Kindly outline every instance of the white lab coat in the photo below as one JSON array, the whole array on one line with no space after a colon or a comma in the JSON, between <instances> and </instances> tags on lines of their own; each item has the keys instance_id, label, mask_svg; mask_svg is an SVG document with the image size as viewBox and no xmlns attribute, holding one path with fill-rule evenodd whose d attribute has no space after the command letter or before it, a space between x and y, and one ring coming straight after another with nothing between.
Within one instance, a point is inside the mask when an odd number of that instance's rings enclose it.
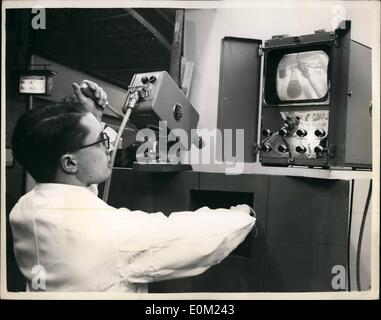
<instances>
[{"instance_id":1,"label":"white lab coat","mask_svg":"<svg viewBox=\"0 0 381 320\"><path fill-rule=\"evenodd\" d=\"M147 282L198 275L225 258L247 235L254 225L255 219L242 210L210 209L205 207L193 212L176 212L167 217L161 213L150 214L140 211L131 211L125 208L117 209L106 204L87 188L61 184L37 184L35 188L20 199L10 214L16 260L22 273L26 277L28 290L44 289L50 291L86 292L91 291L147 292Z\"/></svg>"}]
</instances>

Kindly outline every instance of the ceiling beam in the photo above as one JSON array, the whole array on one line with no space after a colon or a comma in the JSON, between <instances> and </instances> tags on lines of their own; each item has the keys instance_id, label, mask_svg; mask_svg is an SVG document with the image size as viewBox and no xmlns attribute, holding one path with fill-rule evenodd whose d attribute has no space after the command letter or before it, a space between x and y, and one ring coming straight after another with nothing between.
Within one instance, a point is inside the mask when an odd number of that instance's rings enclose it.
<instances>
[{"instance_id":1,"label":"ceiling beam","mask_svg":"<svg viewBox=\"0 0 381 320\"><path fill-rule=\"evenodd\" d=\"M84 68L93 70L102 71L121 71L132 70L136 71L140 69L149 69L164 68L164 67L168 68L169 64L169 63L168 59L162 59L158 60L150 61L150 59L147 59L146 63L136 63L129 61L127 61L123 64L106 65L101 61L97 64L87 65L83 66Z\"/></svg>"},{"instance_id":2,"label":"ceiling beam","mask_svg":"<svg viewBox=\"0 0 381 320\"><path fill-rule=\"evenodd\" d=\"M171 76L176 83L176 84L180 86L181 82L180 76L181 72L181 59L183 48L183 35L184 13L184 9L176 9L176 16L174 32L173 43L170 59L170 68L169 72Z\"/></svg>"},{"instance_id":3,"label":"ceiling beam","mask_svg":"<svg viewBox=\"0 0 381 320\"><path fill-rule=\"evenodd\" d=\"M169 23L170 23L173 28L174 25L174 21L172 21L172 19L162 10L164 9L155 8L155 11Z\"/></svg>"},{"instance_id":4,"label":"ceiling beam","mask_svg":"<svg viewBox=\"0 0 381 320\"><path fill-rule=\"evenodd\" d=\"M129 32L125 33L113 34L114 33L106 34L79 34L78 37L83 38L126 38L134 36L140 36L149 33L149 31L145 30L140 30L142 31Z\"/></svg>"},{"instance_id":5,"label":"ceiling beam","mask_svg":"<svg viewBox=\"0 0 381 320\"><path fill-rule=\"evenodd\" d=\"M76 33L71 30L64 30L58 29L53 26L49 26L51 27L47 30L46 34L50 34L55 36L58 34L61 36L65 37L66 36L72 38L125 38L151 34L148 30L133 31L131 32L120 33L98 34L100 33L94 34L95 33L78 32Z\"/></svg>"},{"instance_id":6,"label":"ceiling beam","mask_svg":"<svg viewBox=\"0 0 381 320\"><path fill-rule=\"evenodd\" d=\"M129 71L127 72L141 73L143 69L144 70L152 70L152 67L148 66L140 66L142 67L126 68L102 68L104 67L99 68L91 69L92 71L97 72L113 72L117 71L120 72L124 72ZM155 67L161 67L157 65L156 65Z\"/></svg>"},{"instance_id":7,"label":"ceiling beam","mask_svg":"<svg viewBox=\"0 0 381 320\"><path fill-rule=\"evenodd\" d=\"M84 72L99 79L110 83L122 88L128 88L129 83L126 83L116 79L113 77L109 77L109 76L104 74L101 72L99 72L91 70L83 70L83 72Z\"/></svg>"},{"instance_id":8,"label":"ceiling beam","mask_svg":"<svg viewBox=\"0 0 381 320\"><path fill-rule=\"evenodd\" d=\"M162 34L162 33L157 30L153 25L140 14L134 9L128 8L123 10L127 11L129 13L140 23L155 36L160 43L169 51L171 51L172 46Z\"/></svg>"},{"instance_id":9,"label":"ceiling beam","mask_svg":"<svg viewBox=\"0 0 381 320\"><path fill-rule=\"evenodd\" d=\"M81 23L97 22L111 20L122 18L126 17L130 15L127 11L126 13L114 15L104 16L105 17L91 18L87 18L81 19Z\"/></svg>"},{"instance_id":10,"label":"ceiling beam","mask_svg":"<svg viewBox=\"0 0 381 320\"><path fill-rule=\"evenodd\" d=\"M85 23L99 22L118 19L123 18L130 16L131 15L127 12L122 13L118 14L110 14L102 16L94 17L81 17L75 12L79 9L66 9L64 15L63 15L61 9L57 9L60 11L54 11L52 12L51 10L47 11L48 13L48 18L53 19L54 19L55 23L61 24L76 23L76 22Z\"/></svg>"},{"instance_id":11,"label":"ceiling beam","mask_svg":"<svg viewBox=\"0 0 381 320\"><path fill-rule=\"evenodd\" d=\"M83 68L100 71L101 70L114 71L133 68L135 69L147 68L152 69L169 65L169 57L155 57L137 58L127 57L124 59L108 59L102 55L102 58L96 57L91 60L86 58L86 63L81 64Z\"/></svg>"}]
</instances>

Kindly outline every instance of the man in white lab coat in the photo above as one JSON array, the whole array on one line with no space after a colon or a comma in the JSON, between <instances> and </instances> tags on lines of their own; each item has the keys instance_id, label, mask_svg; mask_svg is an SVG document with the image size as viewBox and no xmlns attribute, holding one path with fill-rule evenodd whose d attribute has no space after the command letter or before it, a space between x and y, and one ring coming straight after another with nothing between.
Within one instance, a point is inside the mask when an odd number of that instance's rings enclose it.
<instances>
[{"instance_id":1,"label":"man in white lab coat","mask_svg":"<svg viewBox=\"0 0 381 320\"><path fill-rule=\"evenodd\" d=\"M37 183L34 189L19 199L10 215L16 260L26 281L28 291L58 291L75 292L102 291L125 292L146 292L148 282L198 275L227 257L232 250L243 241L254 225L255 219L250 214L250 208L244 205L223 209L212 210L205 207L193 212L176 212L167 217L161 213L147 213L139 211L131 211L125 208L117 209L110 206L95 195L91 187L106 180L111 173L110 154L113 148L100 120L107 97L104 91L94 83L85 80L81 85L88 85L94 92L97 102L81 94L80 85L72 84L78 102L67 102L30 110L19 119L12 138L12 145L15 158L31 175Z\"/></svg>"}]
</instances>

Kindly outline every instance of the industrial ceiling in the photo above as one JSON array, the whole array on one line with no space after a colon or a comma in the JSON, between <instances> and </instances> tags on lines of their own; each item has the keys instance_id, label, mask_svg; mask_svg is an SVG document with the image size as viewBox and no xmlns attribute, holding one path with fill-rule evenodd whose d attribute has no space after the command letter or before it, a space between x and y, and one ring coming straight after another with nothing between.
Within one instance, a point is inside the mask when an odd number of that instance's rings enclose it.
<instances>
[{"instance_id":1,"label":"industrial ceiling","mask_svg":"<svg viewBox=\"0 0 381 320\"><path fill-rule=\"evenodd\" d=\"M30 49L32 54L37 54L62 64L84 72L122 87L127 87L133 74L140 72L159 70L169 70L176 15L176 9L145 8L141 9L120 8L104 9L46 9L46 30L36 30L30 29Z\"/></svg>"}]
</instances>

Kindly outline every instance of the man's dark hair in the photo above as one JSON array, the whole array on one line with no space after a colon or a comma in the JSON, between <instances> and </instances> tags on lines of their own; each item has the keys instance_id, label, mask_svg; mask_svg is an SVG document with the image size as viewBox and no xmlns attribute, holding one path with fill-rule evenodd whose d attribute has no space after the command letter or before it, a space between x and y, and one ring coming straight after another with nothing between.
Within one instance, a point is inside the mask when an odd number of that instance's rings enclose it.
<instances>
[{"instance_id":1,"label":"man's dark hair","mask_svg":"<svg viewBox=\"0 0 381 320\"><path fill-rule=\"evenodd\" d=\"M81 126L79 123L82 117L89 112L81 104L73 102L64 102L51 105L39 107L28 111L19 118L15 127L12 138L12 146L15 159L26 169L37 182L42 183L49 183L53 182L56 174L60 157L67 152L74 150L82 145L85 137L88 133L85 127Z\"/></svg>"}]
</instances>

